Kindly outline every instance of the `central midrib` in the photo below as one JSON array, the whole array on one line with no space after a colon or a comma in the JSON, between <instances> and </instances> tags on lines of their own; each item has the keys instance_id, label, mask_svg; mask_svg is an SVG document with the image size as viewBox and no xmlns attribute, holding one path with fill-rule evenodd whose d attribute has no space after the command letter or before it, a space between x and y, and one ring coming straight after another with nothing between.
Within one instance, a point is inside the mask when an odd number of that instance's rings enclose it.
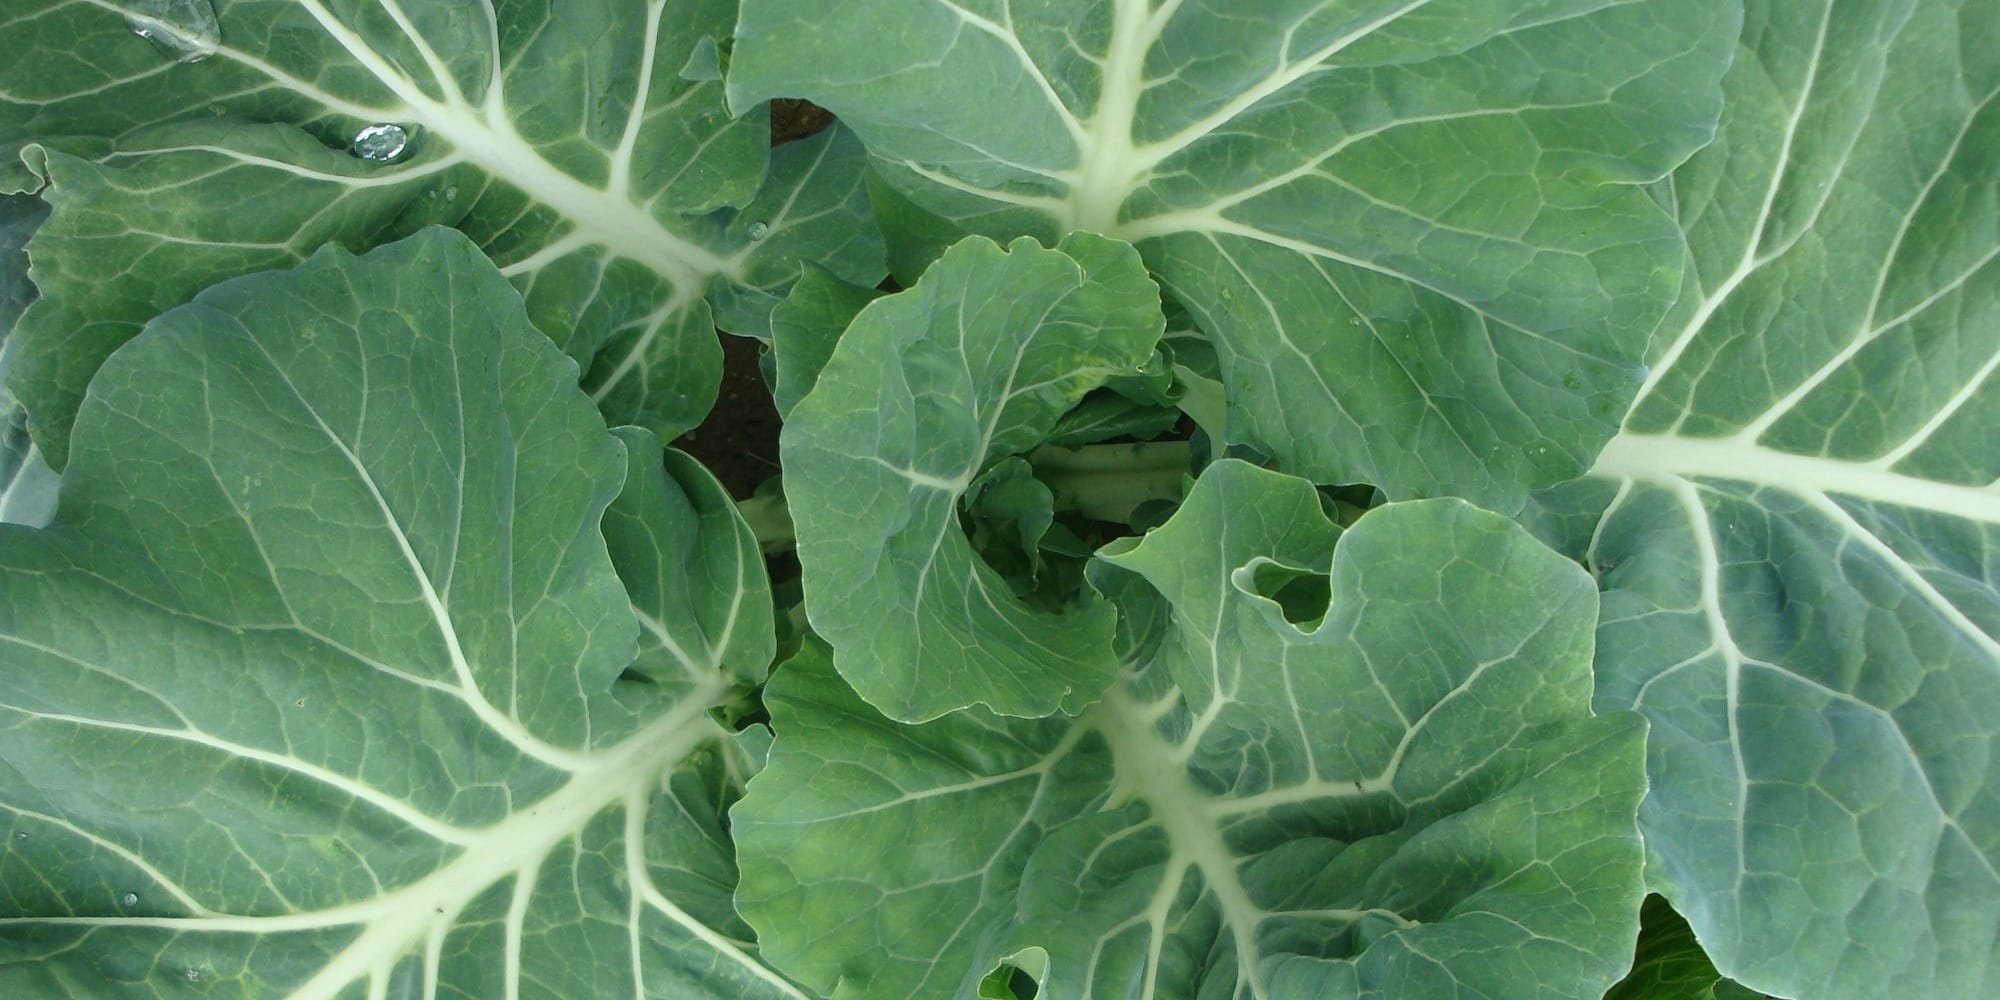
<instances>
[{"instance_id":1,"label":"central midrib","mask_svg":"<svg viewBox=\"0 0 2000 1000\"><path fill-rule=\"evenodd\" d=\"M455 922L464 906L494 885L510 877L528 878L554 846L577 833L587 820L643 788L720 732L704 715L723 686L719 678L692 693L658 721L593 758L591 766L574 774L560 789L484 831L455 860L417 882L362 905L349 923L361 924L363 932L291 995L293 1000L332 998L372 971L409 955L413 944L439 926Z\"/></svg>"},{"instance_id":2,"label":"central midrib","mask_svg":"<svg viewBox=\"0 0 2000 1000\"><path fill-rule=\"evenodd\" d=\"M1119 685L1114 685L1089 717L1110 748L1121 790L1144 802L1167 833L1172 852L1169 871L1184 865L1200 872L1233 938L1238 965L1256 998L1266 993L1257 970L1256 930L1264 912L1248 895L1237 870L1238 859L1230 852L1207 807L1211 800L1197 789L1178 760L1173 748L1153 731L1148 712Z\"/></svg>"},{"instance_id":3,"label":"central midrib","mask_svg":"<svg viewBox=\"0 0 2000 1000\"><path fill-rule=\"evenodd\" d=\"M731 262L666 229L642 205L582 182L556 168L534 151L503 116L494 119L497 124L475 120L452 108L436 105L419 110L419 117L469 161L553 209L579 227L595 243L647 266L684 291L699 291L709 277L731 271Z\"/></svg>"},{"instance_id":4,"label":"central midrib","mask_svg":"<svg viewBox=\"0 0 2000 1000\"><path fill-rule=\"evenodd\" d=\"M1114 234L1120 209L1131 188L1131 168L1134 158L1133 132L1149 40L1145 37L1149 5L1143 0L1120 0L1115 4L1112 36L1102 71L1099 101L1087 128L1088 139L1069 202L1068 229Z\"/></svg>"},{"instance_id":5,"label":"central midrib","mask_svg":"<svg viewBox=\"0 0 2000 1000\"><path fill-rule=\"evenodd\" d=\"M442 76L446 98L433 98L408 78L350 26L338 19L320 0L300 0L322 29L403 103L419 122L449 142L465 159L519 188L527 196L556 210L613 252L640 262L666 277L685 296L691 288L697 294L708 277L733 271L731 262L666 229L642 206L609 190L592 187L554 167L522 137L508 116L500 65L493 66L493 84L481 106L474 107Z\"/></svg>"},{"instance_id":6,"label":"central midrib","mask_svg":"<svg viewBox=\"0 0 2000 1000\"><path fill-rule=\"evenodd\" d=\"M1945 483L1903 474L1877 464L1786 452L1733 438L1695 438L1622 432L1605 447L1588 475L1598 478L1672 484L1677 480L1711 479L1739 481L1793 492L1840 495L1902 507L1946 513L1980 523L2000 524L2000 493L1991 488Z\"/></svg>"}]
</instances>

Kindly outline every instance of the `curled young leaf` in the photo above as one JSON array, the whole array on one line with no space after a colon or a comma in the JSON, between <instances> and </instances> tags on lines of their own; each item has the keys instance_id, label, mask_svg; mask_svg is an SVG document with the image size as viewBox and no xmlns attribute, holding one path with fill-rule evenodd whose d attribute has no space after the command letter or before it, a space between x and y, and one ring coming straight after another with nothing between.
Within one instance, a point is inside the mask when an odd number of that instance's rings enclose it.
<instances>
[{"instance_id":1,"label":"curled young leaf","mask_svg":"<svg viewBox=\"0 0 2000 1000\"><path fill-rule=\"evenodd\" d=\"M834 663L863 698L897 720L917 722L975 704L1015 717L1078 711L1095 699L1112 677L1114 610L1087 591L1075 606L1050 614L1029 608L975 552L959 526L959 500L989 464L1039 444L1077 400L1115 375L1135 373L1151 356L1164 324L1156 288L1131 246L1079 233L1050 250L1025 237L1005 248L976 236L953 248L910 290L869 303L841 338L810 392L792 409L781 439L786 489L795 523L809 618L833 648Z\"/></svg>"}]
</instances>

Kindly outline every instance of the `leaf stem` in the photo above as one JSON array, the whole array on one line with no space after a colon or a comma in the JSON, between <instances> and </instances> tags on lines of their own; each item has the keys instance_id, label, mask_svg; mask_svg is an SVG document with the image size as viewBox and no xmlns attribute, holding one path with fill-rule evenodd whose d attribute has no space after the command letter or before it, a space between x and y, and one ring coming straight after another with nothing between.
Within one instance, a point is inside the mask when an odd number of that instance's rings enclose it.
<instances>
[{"instance_id":1,"label":"leaf stem","mask_svg":"<svg viewBox=\"0 0 2000 1000\"><path fill-rule=\"evenodd\" d=\"M796 533L785 496L775 481L759 488L753 496L737 502L737 509L756 539L760 550L767 555L788 551L796 547Z\"/></svg>"},{"instance_id":2,"label":"leaf stem","mask_svg":"<svg viewBox=\"0 0 2000 1000\"><path fill-rule=\"evenodd\" d=\"M1190 446L1185 440L1120 444L1099 444L1073 448L1045 444L1026 456L1037 476L1051 488L1057 511L1075 511L1095 520L1128 523L1136 507L1153 500L1180 500L1190 461Z\"/></svg>"}]
</instances>

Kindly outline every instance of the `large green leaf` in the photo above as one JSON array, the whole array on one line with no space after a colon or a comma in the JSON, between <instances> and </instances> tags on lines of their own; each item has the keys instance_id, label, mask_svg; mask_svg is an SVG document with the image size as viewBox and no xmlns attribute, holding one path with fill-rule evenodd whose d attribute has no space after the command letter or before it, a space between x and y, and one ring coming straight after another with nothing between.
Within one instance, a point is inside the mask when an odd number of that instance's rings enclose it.
<instances>
[{"instance_id":1,"label":"large green leaf","mask_svg":"<svg viewBox=\"0 0 2000 1000\"><path fill-rule=\"evenodd\" d=\"M1234 410L1228 434L1317 481L1371 481L1398 497L1455 493L1504 509L1519 508L1528 489L1578 475L1611 435L1638 385L1645 339L1676 292L1683 249L1673 221L1636 184L1660 178L1711 136L1740 5L1729 0L1272 0L1249 8L1222 0L848 0L834 4L745 0L728 83L738 107L772 96L805 96L833 110L866 139L881 177L879 203L910 239L933 243L953 228L1004 238L1088 230L1136 242L1166 287L1215 339Z\"/></svg>"},{"instance_id":2,"label":"large green leaf","mask_svg":"<svg viewBox=\"0 0 2000 1000\"><path fill-rule=\"evenodd\" d=\"M328 241L358 250L440 222L470 234L525 294L533 320L583 366L586 386L613 422L637 422L669 437L699 421L713 400L721 359L710 326L754 327L805 258L848 278L873 285L882 271L854 139L838 129L768 154L763 112L730 119L717 77L690 64L730 35L734 0L573 0L496 4L483 0L244 0L216 3L220 35L201 62L176 63L128 28L123 9L207 9L209 0L17 0L0 21L0 191L47 186L56 213L33 247L43 299L23 322L15 391L26 404L45 452L65 456L69 423L98 364L147 320L222 278L296 263ZM410 140L400 161L363 159L355 138L378 124L401 128Z\"/></svg>"},{"instance_id":3,"label":"large green leaf","mask_svg":"<svg viewBox=\"0 0 2000 1000\"><path fill-rule=\"evenodd\" d=\"M1825 1000L1898 996L1972 1000L2000 994L2000 635L2000 178L2000 5L1919 0L1756 1L1728 84L1729 109L1720 138L1658 191L1686 225L1693 256L1685 295L1660 337L1642 400L1584 485L1551 502L1580 516L1570 532L1607 589L1598 670L1599 707L1635 707L1652 718L1651 793L1643 813L1658 887L1688 919L1724 974L1765 993Z\"/></svg>"},{"instance_id":4,"label":"large green leaf","mask_svg":"<svg viewBox=\"0 0 2000 1000\"><path fill-rule=\"evenodd\" d=\"M628 456L575 385L575 367L532 327L508 283L461 235L436 229L359 259L328 250L294 271L228 281L162 317L106 364L80 414L58 518L45 531L0 525L0 908L0 993L16 997L163 997L191 989L253 997L802 997L760 962L728 899L734 864L722 818L751 762L706 712L728 694L731 672L696 658L669 684L628 668L639 629L613 563L632 573L643 613L684 649L707 649L694 622L723 623L728 602L768 602L754 559L734 594L709 585L670 595L639 585L655 549L670 563L702 551L710 580L723 579L742 525L705 518L721 488L679 465L672 479L638 431ZM598 519L630 476L612 519L654 526L607 550ZM769 650L768 621L738 615L746 642Z\"/></svg>"},{"instance_id":5,"label":"large green leaf","mask_svg":"<svg viewBox=\"0 0 2000 1000\"><path fill-rule=\"evenodd\" d=\"M992 462L1039 445L1071 405L1115 375L1136 373L1151 355L1164 325L1157 290L1132 247L1089 234L1075 234L1050 251L1023 237L1006 249L976 236L951 249L911 290L870 303L841 337L809 393L792 408L783 431L782 456L810 620L833 647L835 664L863 698L893 718L914 723L978 703L1006 715L1038 716L1087 706L1112 678L1114 610L1086 592L1078 605L1050 613L1031 608L976 554L959 526L959 500Z\"/></svg>"},{"instance_id":6,"label":"large green leaf","mask_svg":"<svg viewBox=\"0 0 2000 1000\"><path fill-rule=\"evenodd\" d=\"M812 646L779 670L766 691L778 742L732 817L744 858L738 903L776 965L834 997L972 997L995 966L1042 967L1042 995L1054 997L1599 997L1629 964L1642 892L1636 810L1643 791L1643 722L1630 712L1594 719L1588 709L1595 598L1589 577L1505 519L1450 500L1393 505L1368 515L1338 541L1309 483L1225 461L1202 477L1177 517L1136 544L1117 544L1102 582L1126 610L1125 676L1080 718L1012 719L971 708L916 727L888 721L855 696ZM1332 600L1321 621L1301 629L1263 592L1294 576L1309 582L1330 566Z\"/></svg>"}]
</instances>

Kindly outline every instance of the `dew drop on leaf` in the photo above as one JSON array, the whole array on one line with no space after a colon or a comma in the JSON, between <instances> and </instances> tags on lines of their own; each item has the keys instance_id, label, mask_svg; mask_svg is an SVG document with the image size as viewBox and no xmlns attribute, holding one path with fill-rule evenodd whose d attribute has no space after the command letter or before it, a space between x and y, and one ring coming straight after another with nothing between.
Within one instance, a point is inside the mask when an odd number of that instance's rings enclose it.
<instances>
[{"instance_id":1,"label":"dew drop on leaf","mask_svg":"<svg viewBox=\"0 0 2000 1000\"><path fill-rule=\"evenodd\" d=\"M765 239L771 230L767 223L760 221L751 224L747 229L747 233L750 239L754 241Z\"/></svg>"},{"instance_id":2,"label":"dew drop on leaf","mask_svg":"<svg viewBox=\"0 0 2000 1000\"><path fill-rule=\"evenodd\" d=\"M139 898L136 893L128 892L121 897L121 903L126 906L132 906L138 904Z\"/></svg>"},{"instance_id":3,"label":"dew drop on leaf","mask_svg":"<svg viewBox=\"0 0 2000 1000\"><path fill-rule=\"evenodd\" d=\"M400 125L380 123L367 126L359 130L354 137L351 148L354 155L361 159L376 162L395 162L408 151L410 144L410 133Z\"/></svg>"},{"instance_id":4,"label":"dew drop on leaf","mask_svg":"<svg viewBox=\"0 0 2000 1000\"><path fill-rule=\"evenodd\" d=\"M220 26L210 0L135 0L127 6L127 24L136 35L149 41L163 54L181 63L194 63L205 59L215 51L220 41Z\"/></svg>"}]
</instances>

